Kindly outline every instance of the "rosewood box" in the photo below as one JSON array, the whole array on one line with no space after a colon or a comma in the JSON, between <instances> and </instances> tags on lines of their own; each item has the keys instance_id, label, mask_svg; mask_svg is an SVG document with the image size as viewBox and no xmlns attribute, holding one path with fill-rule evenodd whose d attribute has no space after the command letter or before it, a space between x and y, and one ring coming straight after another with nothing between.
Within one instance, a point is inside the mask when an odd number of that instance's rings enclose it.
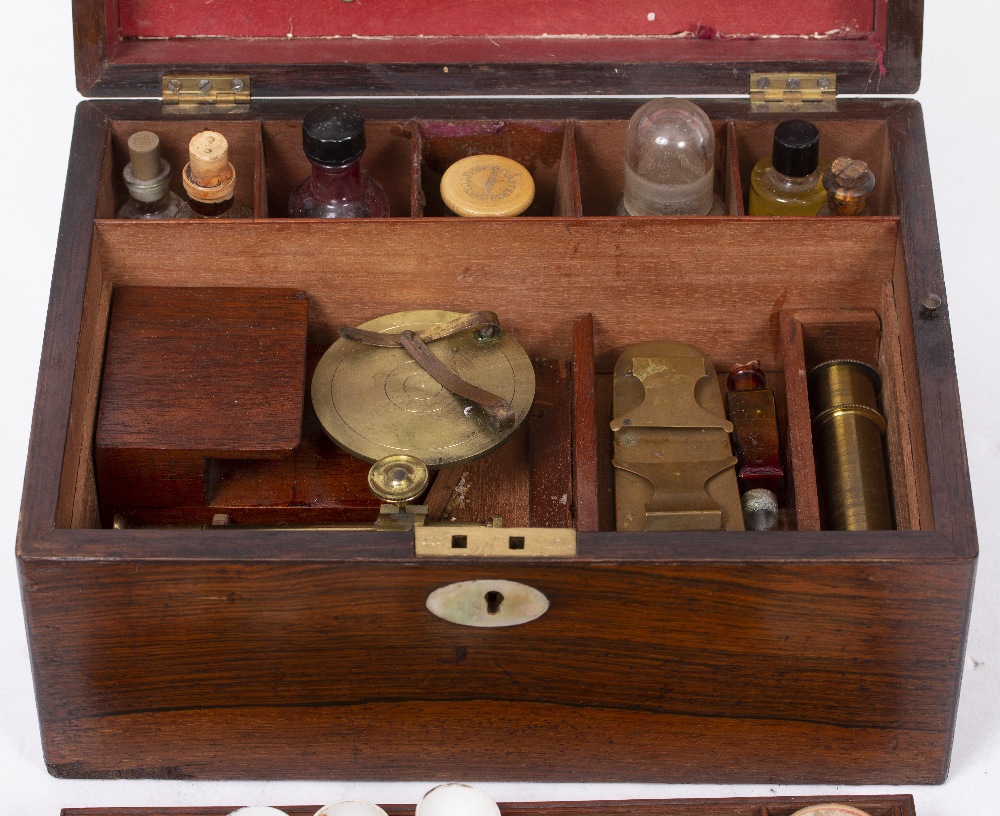
<instances>
[{"instance_id":1,"label":"rosewood box","mask_svg":"<svg viewBox=\"0 0 1000 816\"><path fill-rule=\"evenodd\" d=\"M79 104L41 366L17 549L45 755L51 773L61 777L626 780L655 782L938 783L947 775L978 549L920 105L867 93L912 93L918 84L921 18L913 2L845 0L778 14L703 0L681 14L659 2L637 20L596 3L509 4L493 23L402 0L382 15L364 3L304 4L291 21L220 1L167 19L150 0L75 0ZM234 305L267 292L306 371L345 326L404 309L493 310L534 360L539 388L526 428L495 453L454 473L438 490L439 516L469 523L503 514L505 526L532 529L524 550L426 551L409 532L259 529L264 526L371 522L379 508L358 484L359 469L322 436L303 391L278 394L255 419L270 435L229 445L191 441L207 423L245 431L229 413L193 409L188 381L204 374L201 359L176 372L177 390L156 391L156 443L101 431L102 388L124 369L157 372L157 356L129 357L128 315L172 336L197 312L159 307L186 292L217 297L233 327L212 351L214 382L243 376L258 312ZM776 396L791 487L778 532L616 533L610 459L611 369L626 346L660 338L693 344L706 354L723 380L732 365L758 359ZM812 364L837 357L861 358L880 372L895 530L851 533L821 530L805 376ZM746 93L746 98L698 99L716 129L716 185L726 216L618 218L625 125L643 96ZM128 135L143 128L159 133L168 161L179 172L189 137L209 127L227 135L250 220L152 222L117 220ZM824 161L845 154L866 159L879 179L868 218L762 218L745 215L749 177L779 121L795 115L816 122ZM389 193L390 219L331 222L284 219L289 191L308 171L300 146L300 121L319 95L355 96L368 121L365 165ZM534 208L517 219L448 218L435 191L442 169L468 152L499 152L526 164L538 187ZM468 580L515 580L545 595L545 615L521 626L472 629L430 614L426 598L441 586ZM824 72L842 98L776 92L750 74L796 79L802 70ZM573 549L553 558L534 545L572 528ZM876 813L911 814L910 801L894 800ZM220 513L233 519L225 530L209 527Z\"/></svg>"}]
</instances>

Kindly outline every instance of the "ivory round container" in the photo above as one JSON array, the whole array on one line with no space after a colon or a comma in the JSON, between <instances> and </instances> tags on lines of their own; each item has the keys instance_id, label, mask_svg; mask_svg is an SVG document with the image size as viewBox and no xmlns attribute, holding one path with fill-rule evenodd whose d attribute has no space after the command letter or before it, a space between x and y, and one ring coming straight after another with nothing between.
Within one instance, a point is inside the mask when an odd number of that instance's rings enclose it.
<instances>
[{"instance_id":1,"label":"ivory round container","mask_svg":"<svg viewBox=\"0 0 1000 816\"><path fill-rule=\"evenodd\" d=\"M795 812L792 816L870 816L866 812L845 804L830 803L810 806Z\"/></svg>"},{"instance_id":2,"label":"ivory round container","mask_svg":"<svg viewBox=\"0 0 1000 816\"><path fill-rule=\"evenodd\" d=\"M448 783L433 788L425 794L416 805L415 816L500 816L500 810L496 803L486 794L477 788L459 783Z\"/></svg>"},{"instance_id":3,"label":"ivory round container","mask_svg":"<svg viewBox=\"0 0 1000 816\"><path fill-rule=\"evenodd\" d=\"M288 816L285 812L273 807L263 806L251 806L244 807L230 813L229 816Z\"/></svg>"},{"instance_id":4,"label":"ivory round container","mask_svg":"<svg viewBox=\"0 0 1000 816\"><path fill-rule=\"evenodd\" d=\"M343 800L326 805L319 810L313 816L387 816L386 812L376 804L365 800Z\"/></svg>"}]
</instances>

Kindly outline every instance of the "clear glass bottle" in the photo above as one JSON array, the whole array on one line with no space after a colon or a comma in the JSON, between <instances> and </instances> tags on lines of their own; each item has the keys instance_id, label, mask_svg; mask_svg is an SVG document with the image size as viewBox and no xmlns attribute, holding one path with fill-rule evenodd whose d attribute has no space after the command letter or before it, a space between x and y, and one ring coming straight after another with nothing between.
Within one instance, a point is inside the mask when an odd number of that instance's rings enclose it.
<instances>
[{"instance_id":1,"label":"clear glass bottle","mask_svg":"<svg viewBox=\"0 0 1000 816\"><path fill-rule=\"evenodd\" d=\"M175 216L179 219L220 218L252 218L252 211L234 198L236 171L229 159L229 143L222 134L214 131L202 131L194 136L189 143L189 161L182 171L182 181L187 197Z\"/></svg>"},{"instance_id":2,"label":"clear glass bottle","mask_svg":"<svg viewBox=\"0 0 1000 816\"><path fill-rule=\"evenodd\" d=\"M648 102L637 110L630 119L626 136L624 164L624 194L617 208L617 214L639 216L724 214L725 210L721 200L714 193L715 135L709 118L701 108L684 99L663 98Z\"/></svg>"},{"instance_id":3,"label":"clear glass bottle","mask_svg":"<svg viewBox=\"0 0 1000 816\"><path fill-rule=\"evenodd\" d=\"M812 123L802 120L789 120L779 124L774 133L771 158L762 158L752 170L749 203L749 215L798 216L815 216L826 201L827 195L823 183L823 170L819 162L819 132Z\"/></svg>"},{"instance_id":4,"label":"clear glass bottle","mask_svg":"<svg viewBox=\"0 0 1000 816\"><path fill-rule=\"evenodd\" d=\"M118 211L115 217L126 219L172 219L181 205L181 197L169 190L171 167L161 156L160 141L157 135L149 131L140 131L131 135L128 140L129 162L123 170L123 179L129 191L129 199Z\"/></svg>"},{"instance_id":5,"label":"clear glass bottle","mask_svg":"<svg viewBox=\"0 0 1000 816\"><path fill-rule=\"evenodd\" d=\"M360 167L360 161L366 147L364 119L356 109L350 106L333 103L326 103L311 109L304 119L302 133L304 151L311 164L311 174L294 189L289 199L288 216L295 218L346 218L387 217L389 213L388 199L382 187Z\"/></svg>"},{"instance_id":6,"label":"clear glass bottle","mask_svg":"<svg viewBox=\"0 0 1000 816\"><path fill-rule=\"evenodd\" d=\"M827 192L827 201L818 213L821 216L862 216L870 214L869 198L875 187L876 181L866 162L848 157L839 157L831 163L831 167L823 176L824 187Z\"/></svg>"}]
</instances>

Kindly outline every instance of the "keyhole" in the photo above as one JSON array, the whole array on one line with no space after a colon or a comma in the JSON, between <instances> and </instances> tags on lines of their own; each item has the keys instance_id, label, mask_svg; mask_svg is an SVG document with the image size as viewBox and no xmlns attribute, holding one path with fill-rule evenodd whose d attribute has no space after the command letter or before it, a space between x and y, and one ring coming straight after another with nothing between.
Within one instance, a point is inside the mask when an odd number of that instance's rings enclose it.
<instances>
[{"instance_id":1,"label":"keyhole","mask_svg":"<svg viewBox=\"0 0 1000 816\"><path fill-rule=\"evenodd\" d=\"M486 593L485 598L488 614L493 615L497 614L504 599L503 594L498 591L493 590Z\"/></svg>"}]
</instances>

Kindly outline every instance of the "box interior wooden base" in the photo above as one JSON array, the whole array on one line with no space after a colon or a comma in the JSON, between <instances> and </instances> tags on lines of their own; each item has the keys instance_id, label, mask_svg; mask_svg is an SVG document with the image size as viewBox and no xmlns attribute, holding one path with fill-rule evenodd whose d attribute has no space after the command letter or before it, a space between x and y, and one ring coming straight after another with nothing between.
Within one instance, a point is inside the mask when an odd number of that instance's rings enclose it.
<instances>
[{"instance_id":1,"label":"box interior wooden base","mask_svg":"<svg viewBox=\"0 0 1000 816\"><path fill-rule=\"evenodd\" d=\"M867 158L880 181L870 218L762 219L745 216L747 178L778 120L748 115L740 103L706 102L718 136L716 189L729 215L685 218L612 218L621 183L622 146L629 105L542 113L542 106L479 121L459 116L462 105L388 106L369 112L369 168L388 191L393 219L338 222L282 219L289 191L308 171L297 141L302 104L262 103L232 119L162 116L141 103L81 108L71 190L81 212L59 260L28 478L20 555L46 759L54 775L197 778L454 778L853 783L941 781L947 770L975 558L970 505L955 446L957 401L946 320L918 318L914 305L939 278L933 241L920 234L922 145L912 145L914 105L846 102L839 114L818 116L826 159L849 153ZM508 446L450 476L466 488L461 506L444 500L440 516L473 521L501 513L507 525L576 526L577 557L566 559L417 559L407 533L198 530L219 511L239 524L370 520L375 510L319 495L305 506L283 488L296 471L273 461L226 462L203 505L108 506L95 470L95 429L110 311L119 287L287 288L308 297L308 344L319 351L335 340L337 327L408 309L493 310L536 363L544 404ZM778 533L615 533L610 459L610 370L627 345L651 339L679 339L705 351L723 380L732 365L758 358L778 399L792 489ZM820 531L805 376L811 364L849 356L875 365L882 376L895 532L849 534ZM238 174L237 195L255 207L252 222L129 222L111 218L126 194L119 181L127 135L144 127L159 132L172 165L179 168L188 137L206 126L229 135ZM446 218L434 191L442 168L462 154L486 149L526 161L539 189L536 210L516 220ZM424 608L427 595L440 585L475 578L508 578L538 588L551 601L548 614L525 626L483 631L439 621ZM139 524L178 525L164 529L107 530L119 510ZM303 446L314 456L319 436L305 409Z\"/></svg>"}]
</instances>

